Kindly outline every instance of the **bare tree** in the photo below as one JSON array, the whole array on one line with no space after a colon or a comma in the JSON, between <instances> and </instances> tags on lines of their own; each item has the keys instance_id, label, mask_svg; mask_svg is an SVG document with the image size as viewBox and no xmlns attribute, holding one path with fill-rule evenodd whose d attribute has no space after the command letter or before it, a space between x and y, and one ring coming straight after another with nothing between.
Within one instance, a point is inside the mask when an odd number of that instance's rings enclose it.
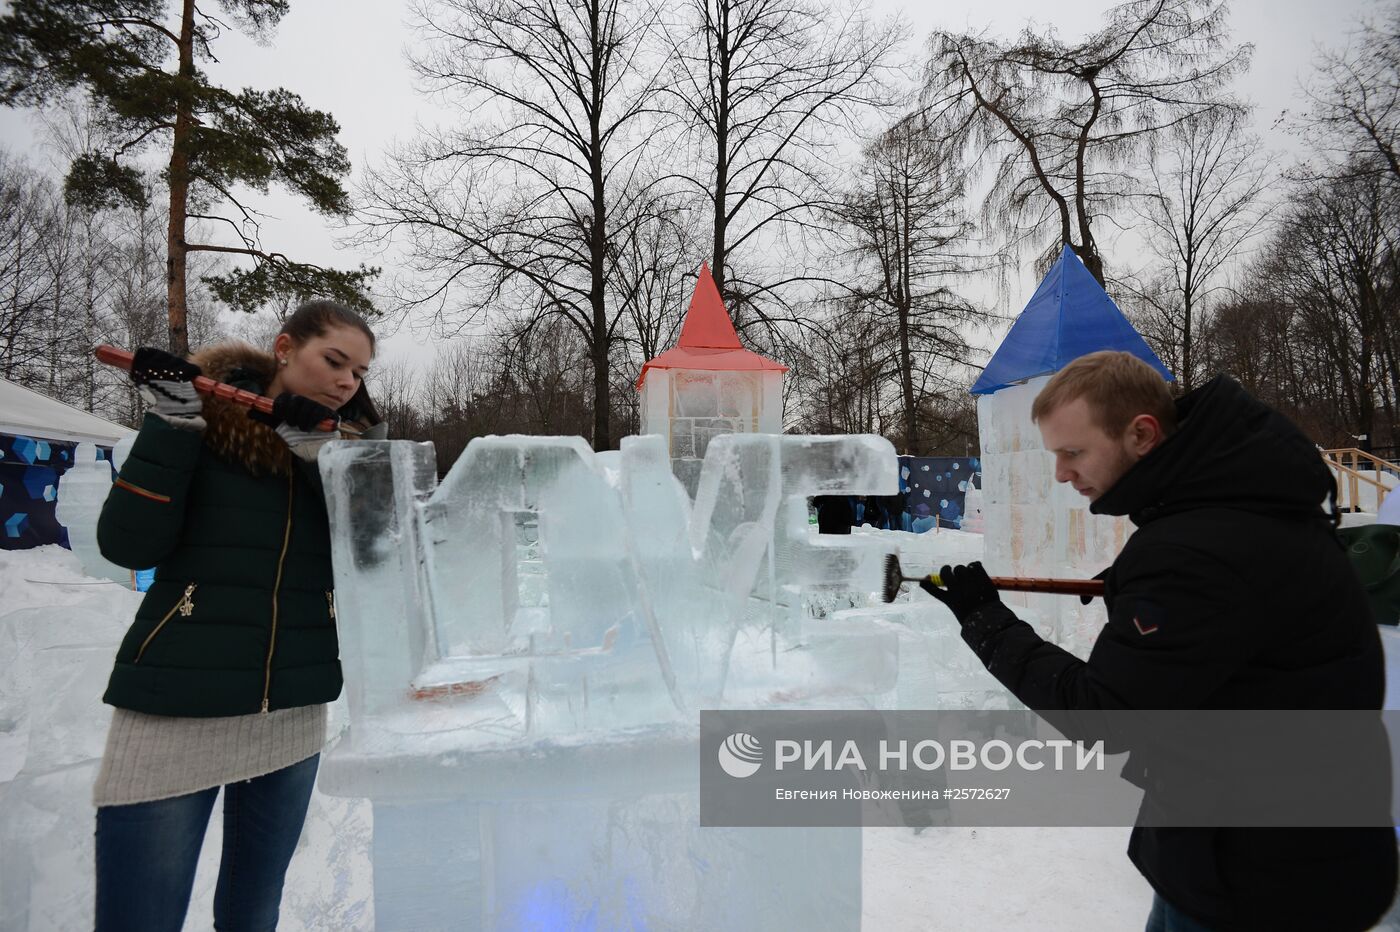
<instances>
[{"instance_id":1,"label":"bare tree","mask_svg":"<svg viewBox=\"0 0 1400 932\"><path fill-rule=\"evenodd\" d=\"M1308 356L1300 365L1300 393L1316 400L1334 425L1346 424L1346 431L1376 439L1378 427L1384 426L1384 434L1394 437L1396 429L1393 401L1400 385L1387 350L1387 334L1400 310L1400 282L1397 278L1395 230L1400 227L1400 189L1376 173L1346 172L1337 177L1299 179L1282 213L1278 232L1259 267L1257 288L1294 308ZM1386 414L1385 424L1377 423L1378 400Z\"/></svg>"},{"instance_id":2,"label":"bare tree","mask_svg":"<svg viewBox=\"0 0 1400 932\"><path fill-rule=\"evenodd\" d=\"M504 328L496 334L492 355L495 361L500 408L499 425L511 425L511 431L541 434L580 434L588 419L590 402L596 397L588 391L590 372L589 354L577 331L555 316L541 320L528 320L522 325ZM615 404L609 415L610 424L617 408Z\"/></svg>"},{"instance_id":3,"label":"bare tree","mask_svg":"<svg viewBox=\"0 0 1400 932\"><path fill-rule=\"evenodd\" d=\"M1364 20L1347 49L1321 53L1315 75L1305 88L1310 106L1295 124L1313 147L1316 157L1297 174L1321 182L1331 181L1344 187L1348 176L1370 176L1393 189L1400 189L1400 3L1390 2L1376 20ZM1374 336L1379 364L1386 377L1379 384L1381 405L1393 426L1400 401L1400 314L1393 308L1376 319ZM1400 272L1395 266L1400 262L1400 227L1392 225L1382 232L1389 243L1391 288Z\"/></svg>"},{"instance_id":4,"label":"bare tree","mask_svg":"<svg viewBox=\"0 0 1400 932\"><path fill-rule=\"evenodd\" d=\"M1182 318L1181 295L1175 286L1173 270L1154 267L1143 272L1122 278L1110 279L1116 295L1115 301L1130 322L1169 371L1179 373L1182 369L1180 322ZM1180 390L1181 384L1180 380L1173 385L1174 390ZM1202 354L1198 352L1197 359L1201 360Z\"/></svg>"},{"instance_id":5,"label":"bare tree","mask_svg":"<svg viewBox=\"0 0 1400 932\"><path fill-rule=\"evenodd\" d=\"M1349 170L1380 171L1400 182L1400 3L1390 3L1380 21L1364 21L1349 49L1322 53L1317 64L1317 71L1306 90L1310 105L1300 124L1317 152L1335 167L1345 165Z\"/></svg>"},{"instance_id":6,"label":"bare tree","mask_svg":"<svg viewBox=\"0 0 1400 932\"><path fill-rule=\"evenodd\" d=\"M30 368L43 359L42 320L50 306L54 286L44 262L44 244L57 233L56 202L53 184L31 168L7 155L0 159L0 375L9 380L27 382L31 380Z\"/></svg>"},{"instance_id":7,"label":"bare tree","mask_svg":"<svg viewBox=\"0 0 1400 932\"><path fill-rule=\"evenodd\" d=\"M114 229L114 246L108 258L108 272L113 285L108 297L105 325L106 341L130 349L145 345L162 345L168 325L166 302L165 223L159 212L153 209L116 211L107 217ZM132 427L140 423L143 402L129 378L116 379L116 394L113 400L115 419Z\"/></svg>"},{"instance_id":8,"label":"bare tree","mask_svg":"<svg viewBox=\"0 0 1400 932\"><path fill-rule=\"evenodd\" d=\"M680 197L659 197L649 218L628 228L616 249L615 276L617 298L626 312L625 342L621 346L630 350L615 367L632 385L638 376L642 365L671 346L678 337L695 283L696 256L702 254L704 236L697 212L687 210ZM622 397L636 393L630 386Z\"/></svg>"},{"instance_id":9,"label":"bare tree","mask_svg":"<svg viewBox=\"0 0 1400 932\"><path fill-rule=\"evenodd\" d=\"M368 176L361 220L369 237L406 236L415 270L434 284L426 291L409 294L405 306L434 308L442 320L502 305L568 321L586 344L593 367L593 444L603 450L615 442L609 421L609 362L624 306L609 303L610 275L624 230L651 196L640 178L642 155L654 124L654 84L645 45L657 17L654 8L628 0L591 0L565 5L542 0L504 4L488 0L430 0L417 7L417 29L426 42L412 62L426 89L451 99L468 117L463 128L429 132L393 155L387 167Z\"/></svg>"},{"instance_id":10,"label":"bare tree","mask_svg":"<svg viewBox=\"0 0 1400 932\"><path fill-rule=\"evenodd\" d=\"M834 326L855 329L870 347L877 377L898 383L902 449L909 454L923 454L925 436L919 416L929 397L950 388L948 374L961 371L970 351L962 330L976 315L973 307L950 286L954 278L985 267L985 262L970 250L971 225L961 211L964 192L957 152L940 132L910 117L892 126L865 149L857 189L847 197L841 212L849 231L857 264L852 303L866 312L851 319L838 318Z\"/></svg>"},{"instance_id":11,"label":"bare tree","mask_svg":"<svg viewBox=\"0 0 1400 932\"><path fill-rule=\"evenodd\" d=\"M1257 262L1248 270L1245 280L1247 287L1221 302L1210 317L1202 322L1199 345L1201 360L1208 371L1230 373L1252 394L1293 418L1315 439L1323 442L1336 432L1328 428L1336 419L1321 415L1314 386L1328 378L1329 363L1319 354L1320 342L1308 335L1306 324L1297 309L1264 289L1252 287L1266 274L1268 259Z\"/></svg>"},{"instance_id":12,"label":"bare tree","mask_svg":"<svg viewBox=\"0 0 1400 932\"><path fill-rule=\"evenodd\" d=\"M157 210L119 205L99 213L65 201L52 178L9 157L0 157L0 374L39 389L60 400L133 426L140 419L141 405L130 381L96 362L92 350L100 342L129 347L163 344L167 335L165 217ZM214 339L219 331L208 291L197 282L188 292L187 332L195 345ZM204 255L190 264L193 274L218 272L217 258Z\"/></svg>"},{"instance_id":13,"label":"bare tree","mask_svg":"<svg viewBox=\"0 0 1400 932\"><path fill-rule=\"evenodd\" d=\"M436 357L421 380L418 397L424 422L424 433L418 438L434 442L439 474L443 475L459 457L472 437L492 432L481 428L483 423L496 423L493 414L500 401L500 394L496 389L496 372L479 344L469 341L456 341L440 347Z\"/></svg>"},{"instance_id":14,"label":"bare tree","mask_svg":"<svg viewBox=\"0 0 1400 932\"><path fill-rule=\"evenodd\" d=\"M1157 140L1145 179L1146 195L1133 210L1153 252L1164 266L1165 288L1140 290L1164 314L1177 365L1181 390L1190 391L1201 371L1194 345L1206 299L1221 286L1220 273L1263 228L1269 214L1264 196L1273 175L1262 159L1259 140L1244 131L1240 113L1218 109L1174 125Z\"/></svg>"},{"instance_id":15,"label":"bare tree","mask_svg":"<svg viewBox=\"0 0 1400 932\"><path fill-rule=\"evenodd\" d=\"M95 309L86 300L97 296L86 292L85 283L95 292L99 286L93 273L93 264L100 261L105 244L94 228L94 220L89 213L58 200L51 205L51 227L41 246L45 277L48 282L48 307L35 329L44 347L41 389L52 397L67 399L84 395L81 375L91 370L84 359L92 345Z\"/></svg>"},{"instance_id":16,"label":"bare tree","mask_svg":"<svg viewBox=\"0 0 1400 932\"><path fill-rule=\"evenodd\" d=\"M819 338L806 341L802 352L795 360L784 385L794 388L798 426L803 433L821 434L838 433L894 433L900 423L898 393L889 389L892 384L886 362L889 353L866 336L876 327L877 311L868 303L846 297Z\"/></svg>"},{"instance_id":17,"label":"bare tree","mask_svg":"<svg viewBox=\"0 0 1400 932\"><path fill-rule=\"evenodd\" d=\"M686 0L684 21L670 32L674 80L667 86L685 122L690 145L701 156L693 171L679 176L706 205L711 225L710 269L742 332L753 322L768 330L794 318L782 291L796 281L822 276L787 264L781 272L764 266L758 257L783 236L795 237L820 225L835 202L829 173L840 142L859 136L863 118L893 102L886 80L900 38L897 23L873 24L858 10L829 8L811 0Z\"/></svg>"},{"instance_id":18,"label":"bare tree","mask_svg":"<svg viewBox=\"0 0 1400 932\"><path fill-rule=\"evenodd\" d=\"M1222 93L1231 78L1248 66L1251 47L1228 45L1225 0L1130 0L1107 11L1102 29L1071 45L1049 30L1038 32L1028 26L1014 42L1000 42L981 34L934 33L925 84L925 105L957 126L970 154L995 159L994 180L983 211L1015 245L1033 243L1052 255L1068 245L1102 285L1106 278L1093 224L1112 210L1134 187L1123 170L1144 142L1157 133L1195 115L1234 106Z\"/></svg>"},{"instance_id":19,"label":"bare tree","mask_svg":"<svg viewBox=\"0 0 1400 932\"><path fill-rule=\"evenodd\" d=\"M387 427L388 436L395 439L419 439L424 432L424 426L417 408L419 388L419 380L412 365L407 360L399 359L391 363L374 365L367 380L370 394Z\"/></svg>"}]
</instances>

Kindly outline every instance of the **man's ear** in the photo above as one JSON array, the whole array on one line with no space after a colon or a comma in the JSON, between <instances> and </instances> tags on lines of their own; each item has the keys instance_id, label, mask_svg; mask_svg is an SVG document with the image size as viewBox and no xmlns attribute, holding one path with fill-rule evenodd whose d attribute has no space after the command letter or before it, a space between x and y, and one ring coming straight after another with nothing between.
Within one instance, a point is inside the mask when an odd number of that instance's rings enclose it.
<instances>
[{"instance_id":1,"label":"man's ear","mask_svg":"<svg viewBox=\"0 0 1400 932\"><path fill-rule=\"evenodd\" d=\"M1160 422L1155 416L1148 414L1140 414L1131 421L1127 429L1126 437L1129 448L1139 457L1144 456L1162 442L1166 437Z\"/></svg>"}]
</instances>

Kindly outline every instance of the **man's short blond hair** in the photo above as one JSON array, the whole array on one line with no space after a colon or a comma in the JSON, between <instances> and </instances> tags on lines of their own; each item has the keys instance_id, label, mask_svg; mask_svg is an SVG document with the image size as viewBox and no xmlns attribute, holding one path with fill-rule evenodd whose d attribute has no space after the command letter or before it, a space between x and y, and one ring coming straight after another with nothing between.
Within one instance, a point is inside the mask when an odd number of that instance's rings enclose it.
<instances>
[{"instance_id":1,"label":"man's short blond hair","mask_svg":"<svg viewBox=\"0 0 1400 932\"><path fill-rule=\"evenodd\" d=\"M1078 398L1085 399L1098 427L1111 436L1121 435L1138 415L1147 414L1156 417L1166 435L1177 429L1175 407L1166 382L1158 372L1145 362L1129 353L1118 351L1098 351L1078 358L1054 375L1034 401L1030 416L1036 421Z\"/></svg>"}]
</instances>

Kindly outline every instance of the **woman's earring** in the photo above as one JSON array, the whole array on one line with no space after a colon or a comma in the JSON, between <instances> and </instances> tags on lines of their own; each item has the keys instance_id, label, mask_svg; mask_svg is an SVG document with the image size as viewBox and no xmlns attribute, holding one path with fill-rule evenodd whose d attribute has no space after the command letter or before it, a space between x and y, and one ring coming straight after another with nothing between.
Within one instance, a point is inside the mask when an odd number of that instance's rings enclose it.
<instances>
[{"instance_id":1,"label":"woman's earring","mask_svg":"<svg viewBox=\"0 0 1400 932\"><path fill-rule=\"evenodd\" d=\"M278 361L279 365L284 366L284 367L288 365L288 361L286 357L279 357Z\"/></svg>"}]
</instances>

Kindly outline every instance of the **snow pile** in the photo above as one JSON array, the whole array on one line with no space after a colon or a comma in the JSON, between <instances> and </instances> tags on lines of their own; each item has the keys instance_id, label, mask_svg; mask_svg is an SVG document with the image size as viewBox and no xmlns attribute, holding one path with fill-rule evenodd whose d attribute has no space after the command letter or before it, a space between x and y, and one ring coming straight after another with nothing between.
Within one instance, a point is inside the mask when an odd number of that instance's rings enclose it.
<instances>
[{"instance_id":1,"label":"snow pile","mask_svg":"<svg viewBox=\"0 0 1400 932\"><path fill-rule=\"evenodd\" d=\"M85 576L78 558L60 546L20 551L0 551L0 931L89 929L92 923L94 811L90 795L104 746L111 708L100 703L116 648L143 596L115 583ZM280 928L291 930L373 929L369 807L361 801L326 797L317 792L312 799L306 827L289 872ZM217 806L201 859L187 929L209 928L218 862L221 815ZM332 706L331 729L343 726L344 711Z\"/></svg>"},{"instance_id":2,"label":"snow pile","mask_svg":"<svg viewBox=\"0 0 1400 932\"><path fill-rule=\"evenodd\" d=\"M46 736L30 749L31 710L52 725L66 726L65 713L73 713L72 703L83 705L94 698L83 693L71 696L65 686L101 688L110 669L111 654L139 604L141 596L113 582L86 577L76 556L62 547L51 545L25 551L0 551L0 670L6 671L0 678L0 780L13 780L31 754L37 759L26 768L31 772L46 759L78 763L87 751L89 734L65 734L62 740L76 745L60 753L52 749L61 742L58 736ZM80 665L88 647L108 648L107 669L99 673L97 685L73 680L64 666L69 655ZM96 756L100 756L108 716L93 713L106 707L88 705L78 719L99 736Z\"/></svg>"}]
</instances>

